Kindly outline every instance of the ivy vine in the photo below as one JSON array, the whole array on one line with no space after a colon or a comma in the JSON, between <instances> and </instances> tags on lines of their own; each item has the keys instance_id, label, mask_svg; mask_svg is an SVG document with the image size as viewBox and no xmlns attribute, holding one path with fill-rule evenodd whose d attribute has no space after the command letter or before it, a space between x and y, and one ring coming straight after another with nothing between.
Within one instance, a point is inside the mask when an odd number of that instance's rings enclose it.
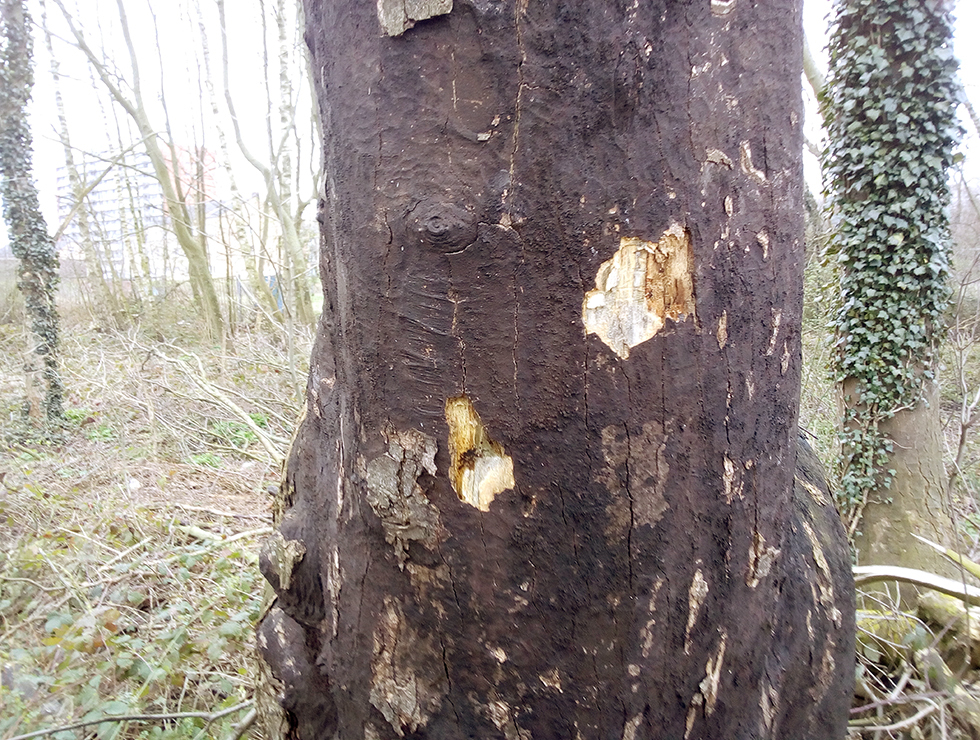
<instances>
[{"instance_id":1,"label":"ivy vine","mask_svg":"<svg viewBox=\"0 0 980 740\"><path fill-rule=\"evenodd\" d=\"M829 43L830 71L821 102L829 143L823 155L834 233L828 252L836 267L838 301L832 322L836 335L836 378L848 392L842 436L841 502L853 514L874 490L888 489L896 472L887 467L892 444L881 431L881 422L920 402L924 381L932 379L937 344L941 338L948 299L949 244L947 172L960 131L954 112L958 101L957 64L951 49L952 26L949 0L836 0L833 32Z\"/></svg>"}]
</instances>

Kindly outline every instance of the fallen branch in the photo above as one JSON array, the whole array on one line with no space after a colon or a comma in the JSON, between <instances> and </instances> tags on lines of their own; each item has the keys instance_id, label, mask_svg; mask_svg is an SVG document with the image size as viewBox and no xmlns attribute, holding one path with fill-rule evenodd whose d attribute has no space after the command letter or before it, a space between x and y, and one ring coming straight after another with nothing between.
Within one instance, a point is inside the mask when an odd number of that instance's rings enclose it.
<instances>
[{"instance_id":1,"label":"fallen branch","mask_svg":"<svg viewBox=\"0 0 980 740\"><path fill-rule=\"evenodd\" d=\"M190 511L207 513L219 517L234 518L257 519L262 519L266 518L267 514L249 514L230 512L211 508L172 502L166 502L164 503L151 505L147 507L151 509L168 508L172 507Z\"/></svg>"},{"instance_id":2,"label":"fallen branch","mask_svg":"<svg viewBox=\"0 0 980 740\"><path fill-rule=\"evenodd\" d=\"M946 548L922 536L912 533L912 536L939 552L955 564L960 566L969 572L975 577L980 578L980 565L965 557L950 548ZM977 395L980 396L980 391Z\"/></svg>"},{"instance_id":3,"label":"fallen branch","mask_svg":"<svg viewBox=\"0 0 980 740\"><path fill-rule=\"evenodd\" d=\"M980 606L980 588L920 570L895 566L879 566L857 566L853 568L855 587L862 587L872 583L886 581L896 581L934 590L963 600L974 606Z\"/></svg>"},{"instance_id":4,"label":"fallen branch","mask_svg":"<svg viewBox=\"0 0 980 740\"><path fill-rule=\"evenodd\" d=\"M98 719L84 721L77 723L33 732L12 737L6 740L29 740L33 738L42 737L58 733L106 723L126 722L130 721L149 722L162 722L180 719L203 719L207 725L216 720L240 710L253 705L254 700L250 700L214 713L198 712L185 712L165 714L145 714L108 716Z\"/></svg>"},{"instance_id":5,"label":"fallen branch","mask_svg":"<svg viewBox=\"0 0 980 740\"><path fill-rule=\"evenodd\" d=\"M257 710L253 707L242 719L239 723L234 726L227 740L239 740L250 728L254 724L257 717Z\"/></svg>"},{"instance_id":6,"label":"fallen branch","mask_svg":"<svg viewBox=\"0 0 980 740\"><path fill-rule=\"evenodd\" d=\"M922 709L914 715L897 723L889 725L882 725L866 724L867 720L853 720L849 723L849 727L858 728L863 732L889 732L904 729L912 726L933 712L939 709L942 704L930 704Z\"/></svg>"}]
</instances>

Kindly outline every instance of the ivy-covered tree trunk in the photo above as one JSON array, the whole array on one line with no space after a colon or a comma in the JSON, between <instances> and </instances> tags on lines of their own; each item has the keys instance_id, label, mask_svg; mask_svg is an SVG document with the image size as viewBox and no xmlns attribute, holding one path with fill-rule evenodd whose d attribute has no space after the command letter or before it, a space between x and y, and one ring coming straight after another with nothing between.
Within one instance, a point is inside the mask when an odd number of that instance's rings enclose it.
<instances>
[{"instance_id":1,"label":"ivy-covered tree trunk","mask_svg":"<svg viewBox=\"0 0 980 740\"><path fill-rule=\"evenodd\" d=\"M837 368L845 402L842 491L850 508L859 563L886 564L945 571L941 556L912 537L916 533L948 545L953 544L953 527L945 492L938 399L933 370L948 294L947 172L957 134L955 64L951 49L950 3L939 0L838 0L831 49L831 71L824 101L829 147L824 165L830 179L835 215L834 249L839 267L841 303L835 321L840 340Z\"/></svg>"},{"instance_id":2,"label":"ivy-covered tree trunk","mask_svg":"<svg viewBox=\"0 0 980 740\"><path fill-rule=\"evenodd\" d=\"M31 23L24 0L0 0L0 149L0 194L3 200L3 212L14 256L19 260L18 286L23 294L36 344L25 362L27 377L27 415L37 422L56 422L62 418L62 401L63 389L58 367L58 318L55 303L56 288L58 280L58 259L40 210L37 191L32 177L32 139L27 116L27 108L33 84Z\"/></svg>"},{"instance_id":3,"label":"ivy-covered tree trunk","mask_svg":"<svg viewBox=\"0 0 980 740\"><path fill-rule=\"evenodd\" d=\"M813 461L797 442L802 270L800 2L549 0L351 3L346 0L306 0L307 33L324 132L326 194L320 210L324 310L313 355L307 411L289 455L275 518L278 528L260 559L274 593L256 637L267 671L260 697L267 737L367 739L742 738L842 738L853 684L853 591L846 540Z\"/></svg>"}]
</instances>

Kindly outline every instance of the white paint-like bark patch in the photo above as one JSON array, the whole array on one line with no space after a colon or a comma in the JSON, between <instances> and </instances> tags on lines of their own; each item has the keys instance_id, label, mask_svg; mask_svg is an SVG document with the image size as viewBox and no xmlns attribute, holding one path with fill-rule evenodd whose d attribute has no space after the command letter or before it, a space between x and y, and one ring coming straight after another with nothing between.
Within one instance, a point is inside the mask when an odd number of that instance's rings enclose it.
<instances>
[{"instance_id":1,"label":"white paint-like bark patch","mask_svg":"<svg viewBox=\"0 0 980 740\"><path fill-rule=\"evenodd\" d=\"M278 577L280 591L289 591L292 575L306 553L306 547L304 543L298 540L286 540L279 531L274 531L263 544L263 553L273 571Z\"/></svg>"},{"instance_id":2,"label":"white paint-like bark patch","mask_svg":"<svg viewBox=\"0 0 980 740\"><path fill-rule=\"evenodd\" d=\"M518 725L514 709L497 695L495 691L491 691L488 702L484 704L479 703L473 696L469 698L479 712L489 719L503 733L505 740L532 740L531 733Z\"/></svg>"},{"instance_id":3,"label":"white paint-like bark patch","mask_svg":"<svg viewBox=\"0 0 980 740\"><path fill-rule=\"evenodd\" d=\"M734 499L744 499L744 484L742 474L740 470L732 460L725 454L723 461L723 481L725 493L725 499L727 504L731 505Z\"/></svg>"},{"instance_id":4,"label":"white paint-like bark patch","mask_svg":"<svg viewBox=\"0 0 980 740\"><path fill-rule=\"evenodd\" d=\"M774 736L776 728L775 725L776 714L779 701L779 695L778 690L771 686L768 680L763 682L760 700L760 706L762 713L762 718L764 726L764 736Z\"/></svg>"},{"instance_id":5,"label":"white paint-like bark patch","mask_svg":"<svg viewBox=\"0 0 980 740\"><path fill-rule=\"evenodd\" d=\"M820 489L807 481L800 476L796 476L795 481L807 491L815 503L820 506L828 506L830 502Z\"/></svg>"},{"instance_id":6,"label":"white paint-like bark patch","mask_svg":"<svg viewBox=\"0 0 980 740\"><path fill-rule=\"evenodd\" d=\"M622 737L622 740L635 740L637 731L642 721L642 714L638 714L632 718L625 724Z\"/></svg>"},{"instance_id":7,"label":"white paint-like bark patch","mask_svg":"<svg viewBox=\"0 0 980 740\"><path fill-rule=\"evenodd\" d=\"M749 559L748 573L746 577L746 584L751 588L757 587L761 580L768 575L776 559L780 554L782 550L767 545L764 536L756 530L753 535L753 541L749 551Z\"/></svg>"},{"instance_id":8,"label":"white paint-like bark patch","mask_svg":"<svg viewBox=\"0 0 980 740\"><path fill-rule=\"evenodd\" d=\"M656 243L634 237L625 237L620 240L620 247L612 258L601 264L596 277L596 288L586 293L583 303L583 321L587 332L595 334L622 359L628 358L630 349L651 338L663 328L667 320L680 321L695 314L695 300L693 280L693 254L687 233L679 224L673 224Z\"/></svg>"},{"instance_id":9,"label":"white paint-like bark patch","mask_svg":"<svg viewBox=\"0 0 980 740\"><path fill-rule=\"evenodd\" d=\"M721 317L719 319L716 334L717 341L719 345L719 350L724 349L728 339L727 322L727 311L723 310Z\"/></svg>"},{"instance_id":10,"label":"white paint-like bark patch","mask_svg":"<svg viewBox=\"0 0 980 740\"><path fill-rule=\"evenodd\" d=\"M656 603L661 589L665 581L662 577L658 576L654 584L647 608L649 618L641 631L641 640L642 654L644 658L648 658L651 652L654 642L654 636L653 628L656 624Z\"/></svg>"},{"instance_id":11,"label":"white paint-like bark patch","mask_svg":"<svg viewBox=\"0 0 980 740\"><path fill-rule=\"evenodd\" d=\"M550 671L539 676L539 680L543 685L560 693L564 693L563 690L559 669L556 667Z\"/></svg>"},{"instance_id":12,"label":"white paint-like bark patch","mask_svg":"<svg viewBox=\"0 0 980 740\"><path fill-rule=\"evenodd\" d=\"M707 660L705 671L705 676L700 683L698 692L692 698L686 720L685 739L689 737L695 722L703 706L704 716L709 718L714 710L717 699L723 660L727 642L727 632L723 632L716 653Z\"/></svg>"},{"instance_id":13,"label":"white paint-like bark patch","mask_svg":"<svg viewBox=\"0 0 980 740\"><path fill-rule=\"evenodd\" d=\"M690 641L692 633L696 624L699 614L709 590L709 587L701 569L699 567L693 576L691 585L689 589L689 611L685 634L685 645L684 650L685 654L689 654L691 645Z\"/></svg>"},{"instance_id":14,"label":"white paint-like bark patch","mask_svg":"<svg viewBox=\"0 0 980 740\"><path fill-rule=\"evenodd\" d=\"M766 355L771 356L775 350L780 327L782 315L781 310L777 309L772 309L772 332L768 349L767 347Z\"/></svg>"},{"instance_id":15,"label":"white paint-like bark patch","mask_svg":"<svg viewBox=\"0 0 980 740\"><path fill-rule=\"evenodd\" d=\"M398 36L414 26L416 22L449 13L453 7L453 0L377 0L377 10L379 21L385 34L389 36Z\"/></svg>"},{"instance_id":16,"label":"white paint-like bark patch","mask_svg":"<svg viewBox=\"0 0 980 740\"><path fill-rule=\"evenodd\" d=\"M740 165L743 172L755 178L761 183L765 183L767 180L766 174L761 170L756 167L753 163L753 157L750 143L747 141L742 141L740 145Z\"/></svg>"},{"instance_id":17,"label":"white paint-like bark patch","mask_svg":"<svg viewBox=\"0 0 980 740\"><path fill-rule=\"evenodd\" d=\"M450 477L454 490L462 501L483 511L488 511L490 504L498 494L515 486L513 459L505 454L503 447L489 437L471 401L465 396L447 399L445 407L446 420L449 427Z\"/></svg>"},{"instance_id":18,"label":"white paint-like bark patch","mask_svg":"<svg viewBox=\"0 0 980 740\"><path fill-rule=\"evenodd\" d=\"M711 10L713 14L717 16L726 15L735 9L737 0L711 0Z\"/></svg>"},{"instance_id":19,"label":"white paint-like bark patch","mask_svg":"<svg viewBox=\"0 0 980 740\"><path fill-rule=\"evenodd\" d=\"M708 148L706 152L705 162L723 165L730 169L733 167L733 163L726 153L718 149L712 148ZM710 62L705 64L705 68L710 67ZM692 77L697 76L692 70Z\"/></svg>"},{"instance_id":20,"label":"white paint-like bark patch","mask_svg":"<svg viewBox=\"0 0 980 740\"><path fill-rule=\"evenodd\" d=\"M814 561L818 570L817 584L819 591L819 601L826 609L829 617L836 627L840 628L842 621L842 615L837 606L834 592L832 575L822 547L812 527L804 519L801 523L810 542Z\"/></svg>"}]
</instances>

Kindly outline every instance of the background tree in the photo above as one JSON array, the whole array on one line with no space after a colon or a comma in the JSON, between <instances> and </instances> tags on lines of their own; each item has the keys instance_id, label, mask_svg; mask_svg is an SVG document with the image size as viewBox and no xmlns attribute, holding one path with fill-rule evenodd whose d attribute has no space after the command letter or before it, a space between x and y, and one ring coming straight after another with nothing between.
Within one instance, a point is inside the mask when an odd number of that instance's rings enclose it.
<instances>
[{"instance_id":1,"label":"background tree","mask_svg":"<svg viewBox=\"0 0 980 740\"><path fill-rule=\"evenodd\" d=\"M946 491L935 368L936 349L943 331L949 265L947 173L957 135L955 61L951 49L950 3L939 0L863 2L859 0L838 0L830 48L830 75L822 103L829 141L824 163L833 202L835 231L832 252L838 264L840 302L834 322L839 339L836 371L843 388L844 412L842 494L851 510L851 525L859 562L946 570L941 557L913 538L915 532L945 544L952 544L954 532Z\"/></svg>"},{"instance_id":2,"label":"background tree","mask_svg":"<svg viewBox=\"0 0 980 740\"><path fill-rule=\"evenodd\" d=\"M212 277L205 239L193 227L192 207L181 181L176 144L172 137L162 137L169 127L155 125L151 120L143 97L138 56L131 36L124 5L121 0L117 3L118 17L129 57L131 74L128 84L128 94L123 85L123 80L89 44L82 29L76 24L73 16L60 0L54 0L68 24L77 47L81 50L116 103L123 108L136 125L161 187L177 241L187 260L190 282L196 303L201 311L212 340L220 340L224 336L223 319Z\"/></svg>"},{"instance_id":3,"label":"background tree","mask_svg":"<svg viewBox=\"0 0 980 740\"><path fill-rule=\"evenodd\" d=\"M33 85L32 46L29 15L23 0L4 0L0 6L0 125L0 192L12 250L19 261L18 286L24 296L36 344L26 363L28 396L26 409L30 418L61 421L63 388L58 367L58 318L55 301L58 278L58 259L40 209L32 172L32 139L27 117L27 107Z\"/></svg>"},{"instance_id":4,"label":"background tree","mask_svg":"<svg viewBox=\"0 0 980 740\"><path fill-rule=\"evenodd\" d=\"M257 630L268 678L262 698L268 737L402 737L830 738L842 736L853 682L853 607L847 547L825 490L804 462L794 488L799 390L802 241L800 3L646 2L362 3L309 0L304 4L326 150L320 262L326 301L309 379L307 411L291 450L275 514L279 529L260 559L276 595Z\"/></svg>"}]
</instances>

